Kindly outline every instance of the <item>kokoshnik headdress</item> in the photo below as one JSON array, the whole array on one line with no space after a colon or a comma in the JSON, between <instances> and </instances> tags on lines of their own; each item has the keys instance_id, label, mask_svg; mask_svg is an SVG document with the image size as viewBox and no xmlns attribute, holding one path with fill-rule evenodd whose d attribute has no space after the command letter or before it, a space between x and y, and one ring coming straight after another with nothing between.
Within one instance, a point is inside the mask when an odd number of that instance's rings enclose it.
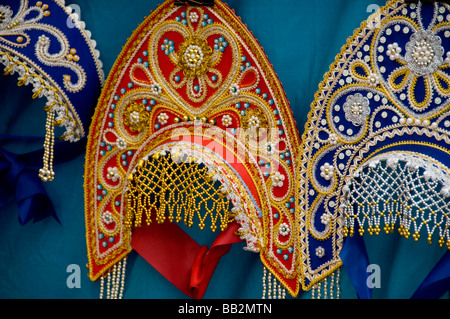
<instances>
[{"instance_id":1,"label":"kokoshnik headdress","mask_svg":"<svg viewBox=\"0 0 450 319\"><path fill-rule=\"evenodd\" d=\"M370 298L371 291L366 282L368 259L362 239L363 234L392 233L395 229L404 237L450 247L449 227L450 163L449 149L450 105L450 6L445 4L406 3L397 0L390 1L358 29L345 45L326 75L312 105L302 142L298 178L299 242L301 248L300 267L304 279L301 286L305 289L316 286L343 263L355 285L359 297ZM448 289L450 252L446 251L443 257L416 292L415 297L438 297Z\"/></svg>"},{"instance_id":2,"label":"kokoshnik headdress","mask_svg":"<svg viewBox=\"0 0 450 319\"><path fill-rule=\"evenodd\" d=\"M104 86L89 133L85 168L85 200L89 275L92 280L108 277L108 298L121 297L127 256L133 248L168 279L189 296L201 298L214 268L221 255L227 252L234 241L246 240L248 250L259 252L264 265L293 296L299 292L298 252L296 212L296 163L300 140L282 86L258 43L236 15L221 1L216 0L213 6L178 6L172 1L165 1L134 31L117 60ZM209 229L220 233L209 250L193 242L175 223ZM173 259L171 248L176 249L178 258Z\"/></svg>"},{"instance_id":3,"label":"kokoshnik headdress","mask_svg":"<svg viewBox=\"0 0 450 319\"><path fill-rule=\"evenodd\" d=\"M46 98L45 112L47 112L46 133L44 145L43 168L39 171L39 175L43 181L50 181L54 179L53 164L54 126L62 126L65 131L61 139L71 142L77 142L86 135L88 126L104 81L102 67L95 41L91 39L91 33L85 29L85 25L73 11L72 7L65 7L64 0L29 1L27 0L15 1L1 0L0 5L0 62L4 67L4 74L18 74L18 86L28 85L32 86L33 98Z\"/></svg>"}]
</instances>

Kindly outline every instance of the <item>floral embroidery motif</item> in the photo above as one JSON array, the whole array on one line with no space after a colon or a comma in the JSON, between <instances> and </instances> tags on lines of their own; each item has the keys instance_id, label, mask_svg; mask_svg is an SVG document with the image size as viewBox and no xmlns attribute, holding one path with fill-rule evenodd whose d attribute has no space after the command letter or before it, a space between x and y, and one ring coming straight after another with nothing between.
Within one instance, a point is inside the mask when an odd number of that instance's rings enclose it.
<instances>
[{"instance_id":1,"label":"floral embroidery motif","mask_svg":"<svg viewBox=\"0 0 450 319\"><path fill-rule=\"evenodd\" d=\"M149 116L144 105L134 102L130 104L125 113L124 124L129 127L132 132L142 132L147 124Z\"/></svg>"},{"instance_id":2,"label":"floral embroidery motif","mask_svg":"<svg viewBox=\"0 0 450 319\"><path fill-rule=\"evenodd\" d=\"M244 130L247 130L247 132L251 137L256 138L260 132L260 129L267 129L268 127L268 123L267 119L263 113L258 109L250 109L246 112L240 114L244 114L245 118L244 118L242 126Z\"/></svg>"},{"instance_id":3,"label":"floral embroidery motif","mask_svg":"<svg viewBox=\"0 0 450 319\"><path fill-rule=\"evenodd\" d=\"M108 179L114 181L112 182L116 182L120 177L117 167L108 167L107 170L108 173L107 176Z\"/></svg>"},{"instance_id":4,"label":"floral embroidery motif","mask_svg":"<svg viewBox=\"0 0 450 319\"><path fill-rule=\"evenodd\" d=\"M321 220L322 224L327 225L330 223L331 219L331 215L327 213L326 213L321 216Z\"/></svg>"},{"instance_id":5,"label":"floral embroidery motif","mask_svg":"<svg viewBox=\"0 0 450 319\"><path fill-rule=\"evenodd\" d=\"M167 122L169 118L167 114L168 113L160 113L157 118L158 118L159 123L162 125L168 124L167 123Z\"/></svg>"},{"instance_id":6,"label":"floral embroidery motif","mask_svg":"<svg viewBox=\"0 0 450 319\"><path fill-rule=\"evenodd\" d=\"M160 94L162 89L161 87L162 86L156 83L154 83L150 85L150 89L153 94L158 95Z\"/></svg>"},{"instance_id":7,"label":"floral embroidery motif","mask_svg":"<svg viewBox=\"0 0 450 319\"><path fill-rule=\"evenodd\" d=\"M178 53L178 65L183 71L186 77L190 79L195 78L202 76L210 69L211 65L212 50L206 40L195 36L189 38L184 42L180 45Z\"/></svg>"},{"instance_id":8,"label":"floral embroidery motif","mask_svg":"<svg viewBox=\"0 0 450 319\"><path fill-rule=\"evenodd\" d=\"M325 254L325 251L323 247L319 246L315 249L315 255L320 258L323 258Z\"/></svg>"},{"instance_id":9,"label":"floral embroidery motif","mask_svg":"<svg viewBox=\"0 0 450 319\"><path fill-rule=\"evenodd\" d=\"M229 89L231 95L236 96L240 93L239 85L234 83L234 84L231 85Z\"/></svg>"},{"instance_id":10,"label":"floral embroidery motif","mask_svg":"<svg viewBox=\"0 0 450 319\"><path fill-rule=\"evenodd\" d=\"M214 24L214 20L207 15L203 14L203 8L199 7L197 8L190 8L186 11L184 11L172 21L168 21L165 25L161 26L159 34L163 34L165 30L171 30L171 37L160 38L156 37L152 39L152 47L157 44L168 58L174 68L167 68L167 64L164 71L158 72L156 80L164 86L163 80L168 77L171 84L169 91L173 96L177 96L182 92L179 90L185 88L187 97L194 103L203 103L207 98L211 99L211 92L215 92L217 95L224 91L222 87L223 81L222 74L218 69L219 66L230 61L223 62L222 55L226 53L225 48L230 46L229 33L225 28L220 25ZM238 58L236 48L234 48L232 53L233 57L231 61L233 64ZM156 54L152 51L154 60L160 63L166 63L166 60L158 58ZM199 23L200 17L204 17L202 23ZM163 74L167 70L170 74ZM220 37L216 35L223 33ZM215 91L220 89L220 93Z\"/></svg>"},{"instance_id":11,"label":"floral embroidery motif","mask_svg":"<svg viewBox=\"0 0 450 319\"><path fill-rule=\"evenodd\" d=\"M102 221L107 225L108 225L114 222L114 220L111 212L109 211L105 211L102 215Z\"/></svg>"},{"instance_id":12,"label":"floral embroidery motif","mask_svg":"<svg viewBox=\"0 0 450 319\"><path fill-rule=\"evenodd\" d=\"M125 150L127 147L128 146L126 141L122 138L119 137L116 142L116 144L119 150Z\"/></svg>"},{"instance_id":13,"label":"floral embroidery motif","mask_svg":"<svg viewBox=\"0 0 450 319\"><path fill-rule=\"evenodd\" d=\"M282 223L279 228L279 234L282 236L288 236L291 230L288 224L284 223Z\"/></svg>"},{"instance_id":14,"label":"floral embroidery motif","mask_svg":"<svg viewBox=\"0 0 450 319\"><path fill-rule=\"evenodd\" d=\"M222 125L226 126L224 127L229 127L232 123L232 119L230 115L225 115L223 116L222 117Z\"/></svg>"},{"instance_id":15,"label":"floral embroidery motif","mask_svg":"<svg viewBox=\"0 0 450 319\"><path fill-rule=\"evenodd\" d=\"M219 51L224 52L225 48L228 46L228 42L225 40L223 36L220 37L214 40L215 44L214 45L214 49Z\"/></svg>"},{"instance_id":16,"label":"floral embroidery motif","mask_svg":"<svg viewBox=\"0 0 450 319\"><path fill-rule=\"evenodd\" d=\"M172 40L164 39L164 44L161 45L161 50L165 52L166 55L168 55L174 51L174 42Z\"/></svg>"},{"instance_id":17,"label":"floral embroidery motif","mask_svg":"<svg viewBox=\"0 0 450 319\"><path fill-rule=\"evenodd\" d=\"M277 171L277 172L273 173L275 174L271 176L273 184L276 187L282 187L283 185L283 181L285 180L285 176L281 174L281 173Z\"/></svg>"},{"instance_id":18,"label":"floral embroidery motif","mask_svg":"<svg viewBox=\"0 0 450 319\"><path fill-rule=\"evenodd\" d=\"M442 64L443 60L444 49L441 45L441 38L435 35L429 30L424 31L420 30L411 36L410 40L405 47L406 51L405 58L409 69L417 75L420 76L428 75L434 73L441 64Z\"/></svg>"},{"instance_id":19,"label":"floral embroidery motif","mask_svg":"<svg viewBox=\"0 0 450 319\"><path fill-rule=\"evenodd\" d=\"M251 116L249 120L248 124L251 129L257 129L260 125L260 121L258 117L256 116Z\"/></svg>"},{"instance_id":20,"label":"floral embroidery motif","mask_svg":"<svg viewBox=\"0 0 450 319\"><path fill-rule=\"evenodd\" d=\"M13 12L10 8L9 6L0 6L0 30L5 28L6 27L11 23Z\"/></svg>"},{"instance_id":21,"label":"floral embroidery motif","mask_svg":"<svg viewBox=\"0 0 450 319\"><path fill-rule=\"evenodd\" d=\"M370 86L375 87L379 84L379 76L377 74L373 73L371 73L368 77L368 83Z\"/></svg>"},{"instance_id":22,"label":"floral embroidery motif","mask_svg":"<svg viewBox=\"0 0 450 319\"><path fill-rule=\"evenodd\" d=\"M193 11L191 11L189 15L190 21L193 23L198 22L199 16L197 12Z\"/></svg>"},{"instance_id":23,"label":"floral embroidery motif","mask_svg":"<svg viewBox=\"0 0 450 319\"><path fill-rule=\"evenodd\" d=\"M355 125L359 126L365 123L367 117L370 113L369 100L365 97L363 97L360 93L356 93L358 94L348 96L346 101L343 106L343 111L344 109L346 119L351 122Z\"/></svg>"},{"instance_id":24,"label":"floral embroidery motif","mask_svg":"<svg viewBox=\"0 0 450 319\"><path fill-rule=\"evenodd\" d=\"M424 20L421 11L422 5L410 9L413 20L406 16L399 16L395 18L395 24L386 24L381 27L376 38L374 62L376 62L376 69L380 79L400 104L409 111L411 115L423 118L444 106L439 102L442 97L448 97L450 93L450 76L447 70L446 53L442 45L442 39L448 37L446 22L443 21L439 12L433 12L431 20ZM398 36L408 40L404 43L399 43ZM387 61L394 61L396 66L389 65ZM391 38L396 40L390 42Z\"/></svg>"},{"instance_id":25,"label":"floral embroidery motif","mask_svg":"<svg viewBox=\"0 0 450 319\"><path fill-rule=\"evenodd\" d=\"M400 54L402 50L398 45L398 43L394 42L395 43L390 43L387 47L386 55L391 59L389 60L395 60L400 59Z\"/></svg>"},{"instance_id":26,"label":"floral embroidery motif","mask_svg":"<svg viewBox=\"0 0 450 319\"><path fill-rule=\"evenodd\" d=\"M334 167L328 163L326 163L320 167L320 171L321 171L320 175L326 180L331 180L334 175Z\"/></svg>"}]
</instances>

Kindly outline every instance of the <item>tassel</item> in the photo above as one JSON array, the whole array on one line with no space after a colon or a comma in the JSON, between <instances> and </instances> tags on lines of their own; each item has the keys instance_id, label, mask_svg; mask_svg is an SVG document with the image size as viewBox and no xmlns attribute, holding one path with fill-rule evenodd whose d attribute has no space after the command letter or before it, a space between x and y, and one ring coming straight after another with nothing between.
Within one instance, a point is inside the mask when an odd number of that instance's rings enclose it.
<instances>
[{"instance_id":1,"label":"tassel","mask_svg":"<svg viewBox=\"0 0 450 319\"><path fill-rule=\"evenodd\" d=\"M43 167L39 171L39 177L45 182L54 180L55 174L53 170L54 134L54 123L55 115L54 111L48 111L47 113L46 128L46 132L44 144Z\"/></svg>"},{"instance_id":2,"label":"tassel","mask_svg":"<svg viewBox=\"0 0 450 319\"><path fill-rule=\"evenodd\" d=\"M314 299L335 299L333 298L340 299L340 269L337 270L314 285L311 290L311 298ZM334 277L336 273L336 278Z\"/></svg>"},{"instance_id":3,"label":"tassel","mask_svg":"<svg viewBox=\"0 0 450 319\"><path fill-rule=\"evenodd\" d=\"M126 257L113 266L111 270L105 275L101 276L100 287L100 293L99 298L104 300L104 285L105 277L107 282L106 285L106 299L123 299L123 294L125 282L125 275L127 259Z\"/></svg>"},{"instance_id":4,"label":"tassel","mask_svg":"<svg viewBox=\"0 0 450 319\"><path fill-rule=\"evenodd\" d=\"M285 299L286 295L286 289L279 283L275 277L272 278L272 274L268 271L266 267L263 267L263 273L262 284L263 288L262 299Z\"/></svg>"}]
</instances>

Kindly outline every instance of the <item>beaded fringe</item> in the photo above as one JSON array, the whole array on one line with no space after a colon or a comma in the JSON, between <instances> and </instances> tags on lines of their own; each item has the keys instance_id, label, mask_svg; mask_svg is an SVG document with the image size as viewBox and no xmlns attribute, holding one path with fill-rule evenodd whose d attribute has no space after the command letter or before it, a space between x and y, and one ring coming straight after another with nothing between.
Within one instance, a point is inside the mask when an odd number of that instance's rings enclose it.
<instances>
[{"instance_id":1,"label":"beaded fringe","mask_svg":"<svg viewBox=\"0 0 450 319\"><path fill-rule=\"evenodd\" d=\"M340 299L340 269L337 269L336 274L336 279L334 272L330 275L326 277L321 281L317 283L312 287L311 292L312 293L311 298L314 299Z\"/></svg>"},{"instance_id":2,"label":"beaded fringe","mask_svg":"<svg viewBox=\"0 0 450 319\"><path fill-rule=\"evenodd\" d=\"M55 112L51 111L47 111L46 128L46 132L44 144L43 167L39 171L39 176L41 180L45 182L54 180L53 162L54 142L54 132Z\"/></svg>"},{"instance_id":3,"label":"beaded fringe","mask_svg":"<svg viewBox=\"0 0 450 319\"><path fill-rule=\"evenodd\" d=\"M122 299L125 281L125 276L127 259L125 258L123 259L113 266L111 270L106 274L101 277L100 288L100 299L104 299L104 286L105 276L107 281L106 286L106 299Z\"/></svg>"},{"instance_id":4,"label":"beaded fringe","mask_svg":"<svg viewBox=\"0 0 450 319\"><path fill-rule=\"evenodd\" d=\"M286 291L276 279L274 276L272 279L272 274L268 271L267 271L266 267L263 267L263 273L262 284L263 288L262 299L285 299L286 295Z\"/></svg>"}]
</instances>

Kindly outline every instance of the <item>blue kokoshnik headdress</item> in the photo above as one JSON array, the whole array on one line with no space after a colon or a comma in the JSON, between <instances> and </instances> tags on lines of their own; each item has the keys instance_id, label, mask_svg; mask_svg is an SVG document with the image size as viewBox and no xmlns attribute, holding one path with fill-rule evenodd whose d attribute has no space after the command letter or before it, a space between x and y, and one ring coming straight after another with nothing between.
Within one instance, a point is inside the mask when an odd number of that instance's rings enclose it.
<instances>
[{"instance_id":1,"label":"blue kokoshnik headdress","mask_svg":"<svg viewBox=\"0 0 450 319\"><path fill-rule=\"evenodd\" d=\"M3 180L0 189L0 205L6 203L14 195L18 205L20 223L25 225L32 217L36 220L55 213L42 182L54 180L53 159L54 147L58 155L54 162L64 162L85 152L85 144L79 141L84 141L97 100L104 82L104 76L98 50L95 49L96 43L91 38L91 33L85 29L85 23L78 20L77 14L71 12L78 7L70 6L66 7L63 0L30 1L26 0L0 0L0 66L3 66L5 75L16 75L18 79L18 86L31 86L33 98L46 98L46 104L44 109L47 113L45 140L43 150L17 155L0 148L0 174ZM0 139L4 142L23 140L36 140L42 138L20 136L2 135ZM61 127L64 131L61 140L78 143L72 144L54 142L55 126ZM43 165L38 174L34 171ZM8 94L0 89L1 94Z\"/></svg>"},{"instance_id":2,"label":"blue kokoshnik headdress","mask_svg":"<svg viewBox=\"0 0 450 319\"><path fill-rule=\"evenodd\" d=\"M18 75L18 86L27 85L32 86L33 98L39 98L43 97L47 99L45 109L47 113L46 134L44 148L43 168L39 171L39 175L43 181L53 180L54 174L52 167L54 136L54 126L62 126L65 131L61 139L72 142L77 142L86 135L91 117L104 80L104 76L99 58L99 53L95 48L96 43L91 38L90 32L86 30L83 22L78 21L76 14L72 14L72 7L65 7L64 0L29 1L25 0L18 1L0 0L0 65L3 65L5 75L14 74Z\"/></svg>"},{"instance_id":3,"label":"blue kokoshnik headdress","mask_svg":"<svg viewBox=\"0 0 450 319\"><path fill-rule=\"evenodd\" d=\"M300 265L304 280L302 287L312 287L343 264L356 287L359 298L371 297L371 289L366 284L367 255L362 238L363 234L392 233L395 229L404 237L429 241L450 249L450 208L449 204L450 184L450 5L441 3L408 3L398 1L390 1L358 29L345 45L326 75L312 105L302 142L298 190L300 233L302 251ZM443 257L413 296L418 297L438 297L448 289L450 278L449 268L450 254L447 250Z\"/></svg>"}]
</instances>

